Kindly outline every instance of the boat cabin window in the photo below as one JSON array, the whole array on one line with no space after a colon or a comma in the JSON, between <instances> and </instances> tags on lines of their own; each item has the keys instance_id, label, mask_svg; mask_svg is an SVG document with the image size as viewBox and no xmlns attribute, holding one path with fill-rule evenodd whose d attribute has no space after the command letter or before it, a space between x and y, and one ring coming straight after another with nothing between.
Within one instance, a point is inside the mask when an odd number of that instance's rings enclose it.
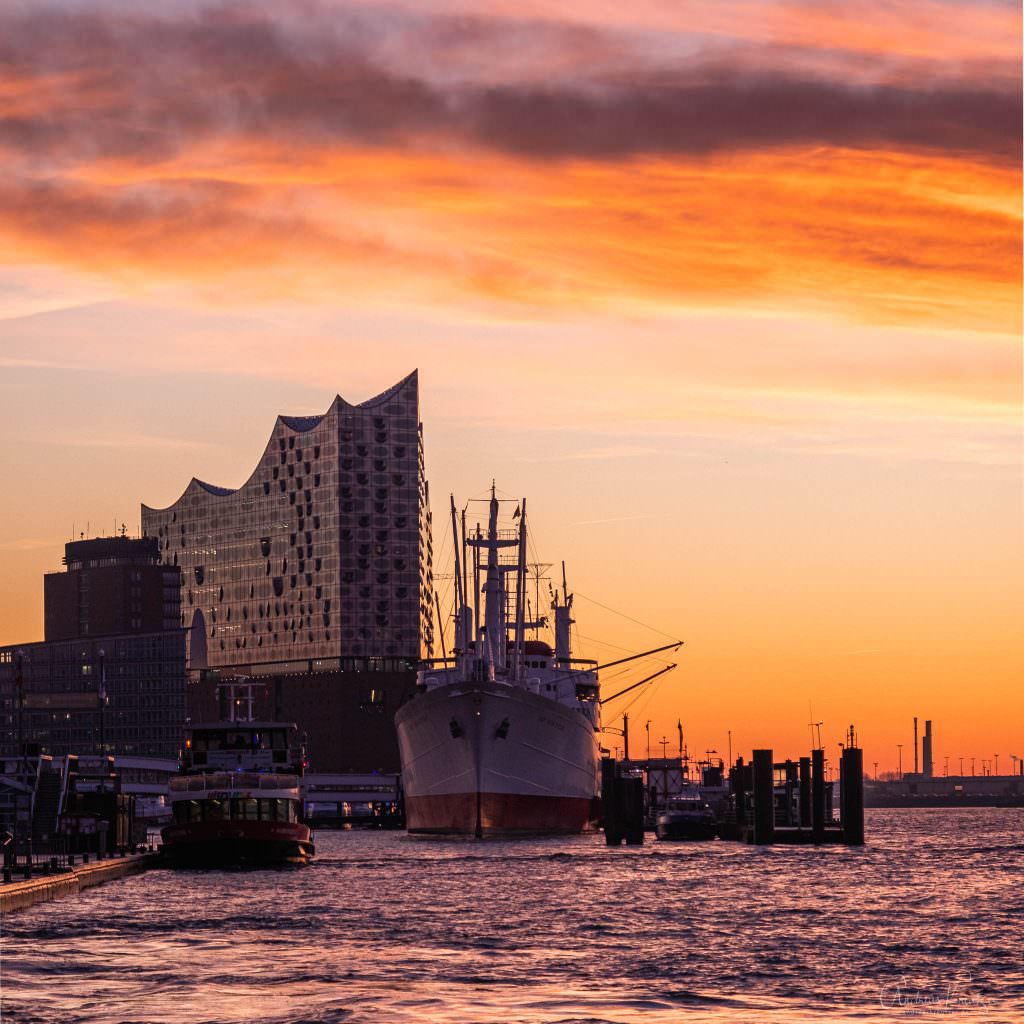
<instances>
[{"instance_id":1,"label":"boat cabin window","mask_svg":"<svg viewBox=\"0 0 1024 1024\"><path fill-rule=\"evenodd\" d=\"M193 800L191 801L179 801L174 803L173 808L174 821L181 824L192 822L197 822L202 820L202 804L198 801Z\"/></svg>"},{"instance_id":2,"label":"boat cabin window","mask_svg":"<svg viewBox=\"0 0 1024 1024\"><path fill-rule=\"evenodd\" d=\"M230 820L230 805L220 800L209 800L205 802L204 813L204 821L215 821Z\"/></svg>"},{"instance_id":3,"label":"boat cabin window","mask_svg":"<svg viewBox=\"0 0 1024 1024\"><path fill-rule=\"evenodd\" d=\"M258 820L258 803L256 799L248 798L242 799L232 799L231 814L232 820L244 820L251 821Z\"/></svg>"},{"instance_id":4,"label":"boat cabin window","mask_svg":"<svg viewBox=\"0 0 1024 1024\"><path fill-rule=\"evenodd\" d=\"M294 822L298 820L298 802L290 799L260 798L233 798L229 800L179 801L173 805L174 822L181 824L203 821L263 821Z\"/></svg>"},{"instance_id":5,"label":"boat cabin window","mask_svg":"<svg viewBox=\"0 0 1024 1024\"><path fill-rule=\"evenodd\" d=\"M287 745L287 729L257 729L253 730L236 728L218 731L204 731L195 733L192 739L192 749L198 752L285 749Z\"/></svg>"}]
</instances>

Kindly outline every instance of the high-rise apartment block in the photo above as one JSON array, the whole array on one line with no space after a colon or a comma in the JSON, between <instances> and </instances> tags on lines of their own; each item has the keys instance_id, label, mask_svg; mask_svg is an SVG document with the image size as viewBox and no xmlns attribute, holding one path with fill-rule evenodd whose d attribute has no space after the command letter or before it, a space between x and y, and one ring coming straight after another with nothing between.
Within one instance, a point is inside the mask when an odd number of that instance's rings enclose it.
<instances>
[{"instance_id":1,"label":"high-rise apartment block","mask_svg":"<svg viewBox=\"0 0 1024 1024\"><path fill-rule=\"evenodd\" d=\"M53 755L107 753L175 757L180 749L186 713L185 637L180 624L180 569L160 564L156 542L148 539L119 536L72 541L65 546L65 571L44 576L44 641L0 647L0 753L15 754L32 747Z\"/></svg>"}]
</instances>

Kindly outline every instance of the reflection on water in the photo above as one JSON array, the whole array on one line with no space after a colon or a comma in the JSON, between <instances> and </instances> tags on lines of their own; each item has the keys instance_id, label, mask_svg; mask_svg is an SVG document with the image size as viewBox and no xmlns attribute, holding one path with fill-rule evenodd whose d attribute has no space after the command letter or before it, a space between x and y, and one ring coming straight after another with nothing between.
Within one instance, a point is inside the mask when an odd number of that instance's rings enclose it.
<instances>
[{"instance_id":1,"label":"reflection on water","mask_svg":"<svg viewBox=\"0 0 1024 1024\"><path fill-rule=\"evenodd\" d=\"M758 849L727 843L659 844L608 850L600 836L514 841L423 840L392 833L318 833L318 860L308 868L269 872L152 872L12 915L3 923L1 1019L20 1024L182 1024L253 1021L259 1024L358 1022L616 1022L620 1024L833 1021L1024 1021L1024 974L1020 944L1024 915L1024 810L869 811L869 845L864 849L783 847Z\"/></svg>"}]
</instances>

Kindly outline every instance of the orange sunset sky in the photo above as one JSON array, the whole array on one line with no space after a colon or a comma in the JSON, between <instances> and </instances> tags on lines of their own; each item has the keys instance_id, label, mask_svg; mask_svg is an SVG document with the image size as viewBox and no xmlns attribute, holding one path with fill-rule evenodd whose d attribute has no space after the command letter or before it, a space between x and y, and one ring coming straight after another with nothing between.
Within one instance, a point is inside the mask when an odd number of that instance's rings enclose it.
<instances>
[{"instance_id":1,"label":"orange sunset sky","mask_svg":"<svg viewBox=\"0 0 1024 1024\"><path fill-rule=\"evenodd\" d=\"M434 513L490 484L528 498L535 544L547 561L567 560L586 655L655 646L662 635L604 611L592 598L686 641L677 670L631 708L638 752L683 722L692 749L744 752L763 744L794 755L809 746L809 702L831 749L856 722L869 766L910 768L912 715L934 720L936 762L1024 755L1024 563L1021 407L1021 10L1013 0L609 2L353 2L240 3L35 0L0 7L0 422L4 499L0 505L0 644L42 638L42 572L56 569L71 532L139 528L139 504L168 505L193 476L232 487L247 479L278 413L323 413L336 392L361 402L418 367Z\"/></svg>"}]
</instances>

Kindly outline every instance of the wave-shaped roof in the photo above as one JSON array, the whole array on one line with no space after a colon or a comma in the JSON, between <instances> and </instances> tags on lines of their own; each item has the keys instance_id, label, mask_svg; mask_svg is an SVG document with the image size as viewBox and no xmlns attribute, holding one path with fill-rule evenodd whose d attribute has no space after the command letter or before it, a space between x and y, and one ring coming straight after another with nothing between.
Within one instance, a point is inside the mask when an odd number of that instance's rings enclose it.
<instances>
[{"instance_id":1,"label":"wave-shaped roof","mask_svg":"<svg viewBox=\"0 0 1024 1024\"><path fill-rule=\"evenodd\" d=\"M276 431L278 423L282 423L295 433L305 433L313 429L323 421L337 405L344 405L350 408L372 408L387 401L411 384L415 386L418 382L418 370L413 370L409 375L379 394L356 405L349 403L338 394L326 413L320 415L306 416L278 416L271 439ZM255 469L247 481L238 488L229 488L211 484L193 477L178 499L162 509L157 509L143 504L143 510L156 511L165 511L180 503L193 487L198 487L207 493L217 497L227 497L235 494L246 486L255 474Z\"/></svg>"},{"instance_id":2,"label":"wave-shaped roof","mask_svg":"<svg viewBox=\"0 0 1024 1024\"><path fill-rule=\"evenodd\" d=\"M295 417L281 415L277 418L295 432L307 432L317 426L323 419L325 414L313 416Z\"/></svg>"}]
</instances>

